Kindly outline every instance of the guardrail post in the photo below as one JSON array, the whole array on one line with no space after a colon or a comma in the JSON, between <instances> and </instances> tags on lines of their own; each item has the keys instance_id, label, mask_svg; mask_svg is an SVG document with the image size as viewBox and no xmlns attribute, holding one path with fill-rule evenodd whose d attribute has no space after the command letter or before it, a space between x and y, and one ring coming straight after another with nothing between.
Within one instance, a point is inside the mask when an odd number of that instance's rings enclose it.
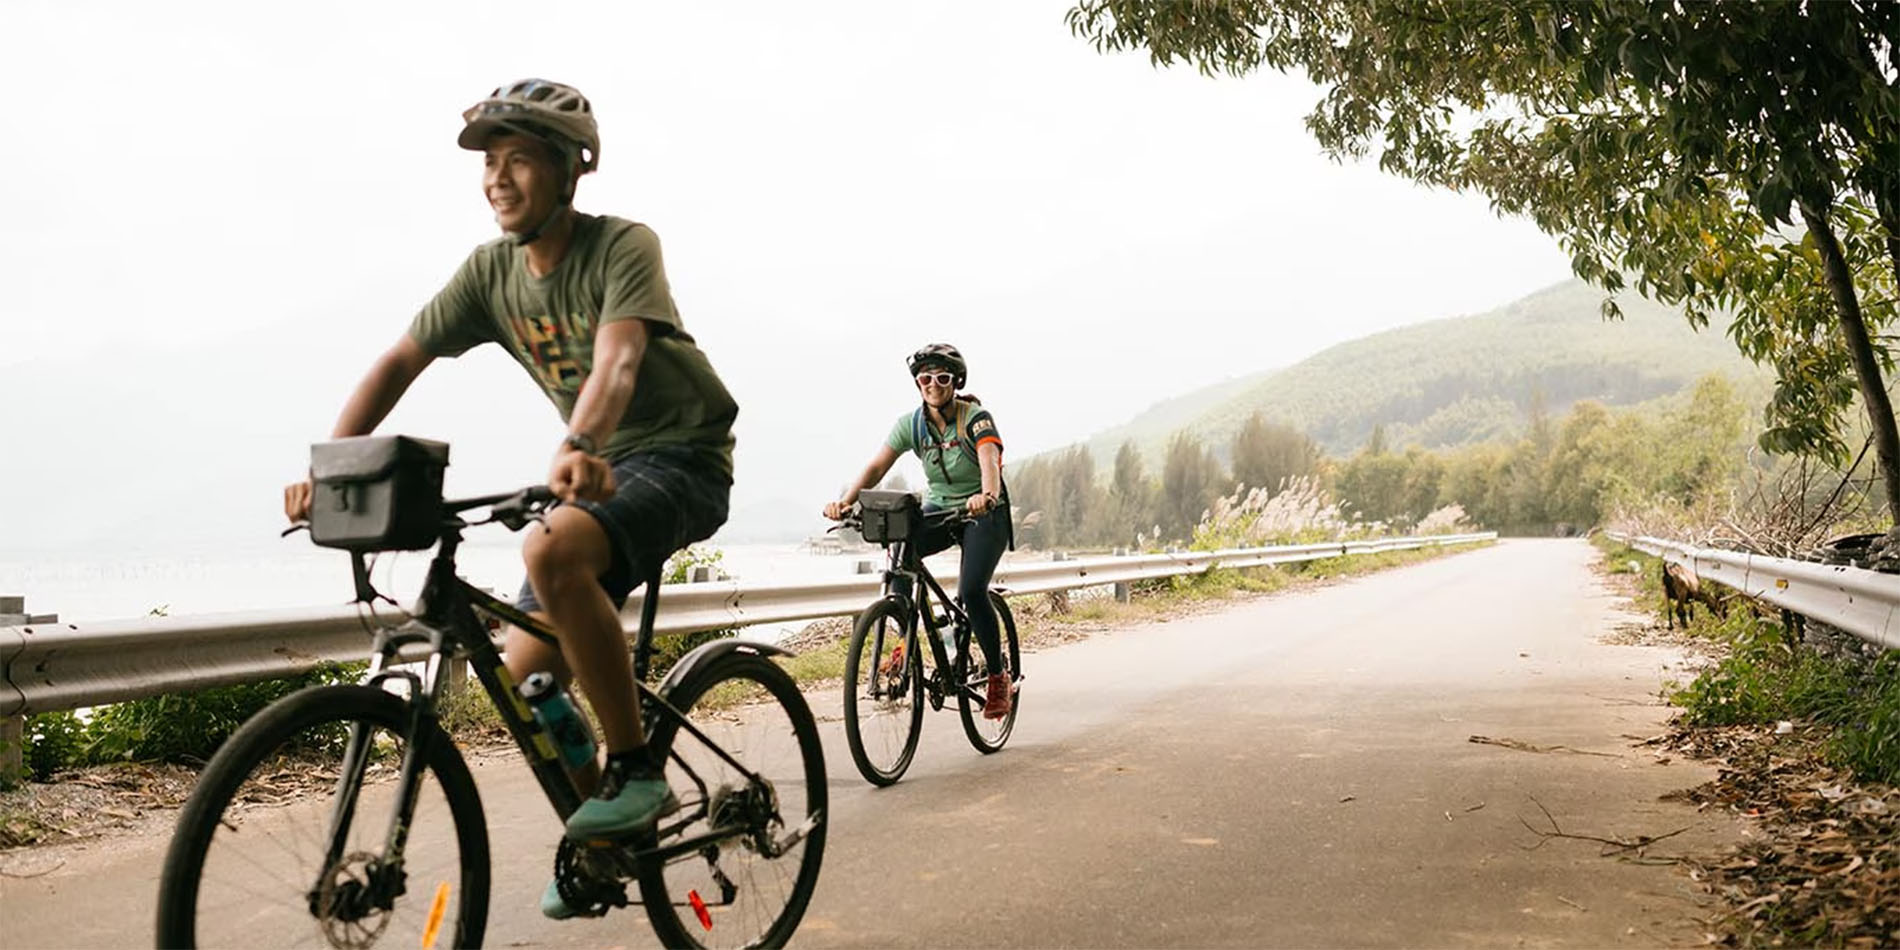
<instances>
[{"instance_id":1,"label":"guardrail post","mask_svg":"<svg viewBox=\"0 0 1900 950\"><path fill-rule=\"evenodd\" d=\"M713 580L712 573L712 567L709 565L698 565L691 568L689 581L693 583L705 583Z\"/></svg>"},{"instance_id":2,"label":"guardrail post","mask_svg":"<svg viewBox=\"0 0 1900 950\"><path fill-rule=\"evenodd\" d=\"M1053 614L1067 614L1071 608L1068 589L1050 591L1045 597ZM1067 551L1053 551L1051 561L1056 562L1065 562L1071 559Z\"/></svg>"},{"instance_id":3,"label":"guardrail post","mask_svg":"<svg viewBox=\"0 0 1900 950\"><path fill-rule=\"evenodd\" d=\"M870 560L860 560L855 563L855 574L866 575L874 573L875 569L874 561Z\"/></svg>"},{"instance_id":4,"label":"guardrail post","mask_svg":"<svg viewBox=\"0 0 1900 950\"><path fill-rule=\"evenodd\" d=\"M24 755L25 729L23 716L0 718L0 787L10 787L25 778ZM25 597L18 595L0 595L0 626L18 626L32 621L25 611ZM55 617L45 622L56 622Z\"/></svg>"}]
</instances>

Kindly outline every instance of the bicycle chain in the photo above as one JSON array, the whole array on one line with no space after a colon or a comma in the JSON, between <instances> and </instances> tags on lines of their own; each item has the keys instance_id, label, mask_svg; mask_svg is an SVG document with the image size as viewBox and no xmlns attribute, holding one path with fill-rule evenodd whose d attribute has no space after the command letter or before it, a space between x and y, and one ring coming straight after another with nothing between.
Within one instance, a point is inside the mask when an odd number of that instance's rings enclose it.
<instances>
[{"instance_id":1,"label":"bicycle chain","mask_svg":"<svg viewBox=\"0 0 1900 950\"><path fill-rule=\"evenodd\" d=\"M563 837L557 849L554 873L557 889L564 903L580 917L601 917L611 909L629 905L624 884L612 878L603 879L590 866L586 849Z\"/></svg>"}]
</instances>

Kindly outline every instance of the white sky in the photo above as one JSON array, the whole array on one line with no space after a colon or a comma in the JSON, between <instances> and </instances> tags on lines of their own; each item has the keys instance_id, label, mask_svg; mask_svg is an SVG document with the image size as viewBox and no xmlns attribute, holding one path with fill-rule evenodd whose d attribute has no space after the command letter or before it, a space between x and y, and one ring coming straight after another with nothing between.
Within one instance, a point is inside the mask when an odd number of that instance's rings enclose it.
<instances>
[{"instance_id":1,"label":"white sky","mask_svg":"<svg viewBox=\"0 0 1900 950\"><path fill-rule=\"evenodd\" d=\"M660 234L682 316L742 403L735 509L775 503L814 510L859 466L914 397L901 358L924 341L958 344L1015 457L1081 439L1155 402L1231 376L1291 363L1332 344L1405 323L1488 309L1568 276L1565 255L1526 222L1497 220L1480 199L1436 192L1322 157L1300 121L1318 93L1302 81L1271 74L1240 81L1153 70L1141 56L1104 57L1066 31L1063 0L988 0L970 3L256 3L7 0L0 72L10 95L0 174L0 252L11 289L0 331L0 549L151 544L173 530L208 538L264 536L283 481L298 473L355 380L473 246L496 233L479 191L480 158L453 147L461 110L501 82L533 75L575 84L593 100L603 128L602 170L580 183L579 207L646 221ZM495 352L437 363L387 427L454 442L450 490L497 490L540 479L561 429L524 373Z\"/></svg>"}]
</instances>

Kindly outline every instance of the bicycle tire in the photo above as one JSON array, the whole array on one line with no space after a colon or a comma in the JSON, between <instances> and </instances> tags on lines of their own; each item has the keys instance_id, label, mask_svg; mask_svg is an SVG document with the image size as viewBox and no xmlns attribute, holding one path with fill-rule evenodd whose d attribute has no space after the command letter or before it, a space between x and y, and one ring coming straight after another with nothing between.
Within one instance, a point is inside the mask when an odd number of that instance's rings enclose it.
<instances>
[{"instance_id":1,"label":"bicycle tire","mask_svg":"<svg viewBox=\"0 0 1900 950\"><path fill-rule=\"evenodd\" d=\"M849 643L844 674L843 709L847 744L858 771L871 784L881 787L892 785L902 777L913 760L920 738L924 711L922 649L914 633L909 603L895 598L880 599L858 615ZM894 632L906 651L897 686L901 695L880 699L868 693L868 676L888 681L890 676L878 670L893 645L888 638Z\"/></svg>"},{"instance_id":2,"label":"bicycle tire","mask_svg":"<svg viewBox=\"0 0 1900 950\"><path fill-rule=\"evenodd\" d=\"M982 754L992 754L1002 749L1012 733L1020 705L1021 661L1017 630L1012 613L1005 599L994 590L987 593L999 621L1000 646L1014 692L1010 712L1001 720L988 720L981 717L985 701L984 687L987 676L986 664L979 649L970 644L970 669L957 693L959 713L967 740Z\"/></svg>"},{"instance_id":3,"label":"bicycle tire","mask_svg":"<svg viewBox=\"0 0 1900 950\"><path fill-rule=\"evenodd\" d=\"M806 836L791 845L798 853L766 856L751 833L734 835L713 846L669 862L643 861L638 871L642 902L656 935L666 947L782 947L794 933L816 888L828 827L826 778L822 746L814 717L793 678L771 660L756 653L732 651L687 676L663 698L748 769L770 781L763 794L753 793L734 770L670 716L657 716L649 744L666 759L666 774L681 802L681 812L661 820L660 847L677 834L690 837L728 824L713 817L714 810L728 807L741 816L751 807L769 808L773 821L744 820L747 826L781 843L802 827ZM754 912L731 896L718 905L704 904L700 886L712 890L722 877L739 896L762 895L768 900L783 899L782 907ZM777 879L778 888L761 887L760 876ZM743 865L736 878L724 860ZM693 779L713 776L706 789ZM795 859L795 873L783 864ZM728 773L723 783L715 773Z\"/></svg>"},{"instance_id":4,"label":"bicycle tire","mask_svg":"<svg viewBox=\"0 0 1900 950\"><path fill-rule=\"evenodd\" d=\"M341 863L325 867L324 843L339 779L323 773L324 764L341 765L340 741L356 723L375 729L376 741L401 741L413 715L406 701L390 693L364 685L313 686L277 701L247 722L219 747L180 814L161 874L156 923L158 946L172 948L226 945L215 933L204 933L201 924L227 924L235 929L230 946L297 946L297 931L313 946L336 945L334 929L381 916L374 933L356 933L350 944L366 945L387 936L397 943L420 946L434 928L437 946L479 948L484 937L490 886L488 838L481 803L466 764L446 734L431 720L420 738L426 756L402 867L408 902L392 896L389 908L372 909L352 923L349 911L321 918L315 909L318 887L333 887L328 904L346 903L354 863L371 854L350 849L359 840L381 849L390 826L387 812L376 813L379 800L394 799L401 756L374 752L352 784L358 793ZM207 905L207 860L216 879L230 872L233 886L254 890L276 884L286 886L285 934L265 933L270 905L254 901L241 904L242 919L226 920L219 907ZM444 801L456 848L453 886L444 873L415 875L417 846L440 833L433 818L444 808L429 792L430 776ZM296 859L298 849L309 851L310 866L273 881L264 862L286 855ZM307 786L283 794L284 782L300 780ZM408 937L398 938L388 930L399 919ZM283 833L297 821L307 822L302 834ZM417 822L432 819L418 832Z\"/></svg>"}]
</instances>

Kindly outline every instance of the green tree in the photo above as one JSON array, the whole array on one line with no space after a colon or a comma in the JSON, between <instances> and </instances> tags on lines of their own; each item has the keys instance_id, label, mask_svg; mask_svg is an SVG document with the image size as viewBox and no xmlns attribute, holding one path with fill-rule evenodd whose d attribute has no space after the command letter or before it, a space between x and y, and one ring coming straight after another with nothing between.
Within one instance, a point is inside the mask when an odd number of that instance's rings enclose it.
<instances>
[{"instance_id":1,"label":"green tree","mask_svg":"<svg viewBox=\"0 0 1900 950\"><path fill-rule=\"evenodd\" d=\"M1457 451L1446 459L1439 500L1440 505L1459 504L1464 508L1470 521L1485 528L1503 531L1511 525L1509 504L1503 489L1506 447L1495 444L1480 444Z\"/></svg>"},{"instance_id":2,"label":"green tree","mask_svg":"<svg viewBox=\"0 0 1900 950\"><path fill-rule=\"evenodd\" d=\"M1620 495L1633 492L1635 475L1642 470L1640 454L1648 447L1627 439L1627 429L1620 433L1610 412L1599 403L1587 401L1576 404L1561 425L1546 473L1548 510L1552 518L1582 528L1597 524L1603 515L1604 506Z\"/></svg>"},{"instance_id":3,"label":"green tree","mask_svg":"<svg viewBox=\"0 0 1900 950\"><path fill-rule=\"evenodd\" d=\"M1679 500L1687 502L1726 490L1740 473L1744 410L1730 383L1717 374L1700 380L1694 390L1687 407L1675 415L1663 426L1657 453L1667 474L1659 488Z\"/></svg>"},{"instance_id":4,"label":"green tree","mask_svg":"<svg viewBox=\"0 0 1900 950\"><path fill-rule=\"evenodd\" d=\"M1400 506L1395 519L1413 526L1436 508L1447 468L1441 457L1414 446L1404 456L1405 467L1400 481L1399 492Z\"/></svg>"},{"instance_id":5,"label":"green tree","mask_svg":"<svg viewBox=\"0 0 1900 950\"><path fill-rule=\"evenodd\" d=\"M1358 519L1366 521L1395 522L1405 520L1407 508L1405 486L1408 464L1406 457L1375 451L1370 447L1347 462L1340 470L1337 482L1337 491L1342 504Z\"/></svg>"},{"instance_id":6,"label":"green tree","mask_svg":"<svg viewBox=\"0 0 1900 950\"><path fill-rule=\"evenodd\" d=\"M1880 330L1896 321L1900 246L1900 4L1869 0L1816 3L1637 3L1591 0L1557 4L1517 0L1235 0L1219 3L1083 0L1068 14L1072 29L1105 50L1145 48L1157 65L1190 62L1206 73L1299 69L1326 90L1307 125L1333 155L1354 157L1377 149L1382 168L1424 183L1487 194L1501 213L1524 214L1565 243L1576 274L1612 292L1631 279L1647 297L1682 306L1698 326L1729 312L1729 334L1747 356L1775 368L1779 384L1760 443L1770 450L1813 453L1837 463L1846 455L1841 426L1857 395L1871 429L1889 513L1900 517L1900 434L1882 378L1894 361Z\"/></svg>"},{"instance_id":7,"label":"green tree","mask_svg":"<svg viewBox=\"0 0 1900 950\"><path fill-rule=\"evenodd\" d=\"M1014 520L1016 537L1019 544L1032 547L1047 547L1060 541L1050 537L1047 526L1048 512L1053 494L1047 456L1038 456L1019 467L1013 467L1009 476L1012 516Z\"/></svg>"},{"instance_id":8,"label":"green tree","mask_svg":"<svg viewBox=\"0 0 1900 950\"><path fill-rule=\"evenodd\" d=\"M1231 467L1234 480L1251 488L1262 488L1276 493L1289 478L1312 475L1320 454L1319 447L1303 433L1289 426L1267 422L1261 413L1253 412L1233 438Z\"/></svg>"},{"instance_id":9,"label":"green tree","mask_svg":"<svg viewBox=\"0 0 1900 950\"><path fill-rule=\"evenodd\" d=\"M1091 535L1092 530L1097 528L1100 488L1097 484L1093 457L1085 445L1076 445L1055 455L1050 462L1052 484L1048 502L1044 509L1048 535L1052 543L1081 544L1095 540Z\"/></svg>"},{"instance_id":10,"label":"green tree","mask_svg":"<svg viewBox=\"0 0 1900 950\"><path fill-rule=\"evenodd\" d=\"M1166 537L1178 540L1189 537L1202 515L1224 488L1221 470L1211 451L1189 430L1180 430L1171 438L1163 466L1161 495L1157 507L1160 525Z\"/></svg>"},{"instance_id":11,"label":"green tree","mask_svg":"<svg viewBox=\"0 0 1900 950\"><path fill-rule=\"evenodd\" d=\"M1128 543L1138 535L1149 531L1157 523L1154 508L1155 489L1146 473L1142 455L1131 439L1121 445L1116 454L1105 507L1107 524L1104 540L1116 543Z\"/></svg>"},{"instance_id":12,"label":"green tree","mask_svg":"<svg viewBox=\"0 0 1900 950\"><path fill-rule=\"evenodd\" d=\"M1389 449L1385 425L1381 423L1375 423L1365 450L1365 454L1375 456L1385 454Z\"/></svg>"}]
</instances>

